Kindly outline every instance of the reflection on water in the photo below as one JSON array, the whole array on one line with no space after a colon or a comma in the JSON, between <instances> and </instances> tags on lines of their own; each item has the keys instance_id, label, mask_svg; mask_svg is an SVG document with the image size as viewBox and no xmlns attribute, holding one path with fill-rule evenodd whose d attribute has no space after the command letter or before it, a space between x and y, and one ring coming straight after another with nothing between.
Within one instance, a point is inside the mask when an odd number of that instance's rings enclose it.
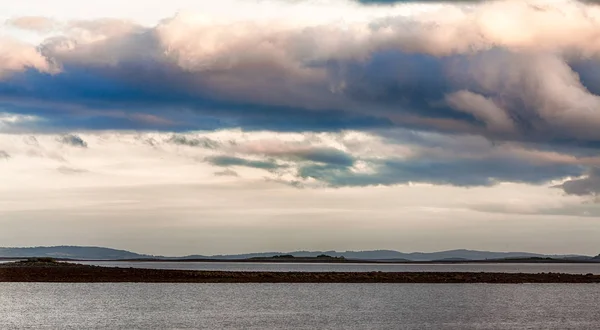
<instances>
[{"instance_id":1,"label":"reflection on water","mask_svg":"<svg viewBox=\"0 0 600 330\"><path fill-rule=\"evenodd\" d=\"M8 263L13 262L20 261L20 259L18 260L0 260L0 264L4 263Z\"/></svg>"},{"instance_id":2,"label":"reflection on water","mask_svg":"<svg viewBox=\"0 0 600 330\"><path fill-rule=\"evenodd\" d=\"M543 285L427 284L63 284L41 283L0 283L0 329L262 329L522 329L600 329L600 316L597 309L600 304L600 286L592 284Z\"/></svg>"},{"instance_id":3,"label":"reflection on water","mask_svg":"<svg viewBox=\"0 0 600 330\"><path fill-rule=\"evenodd\" d=\"M329 263L261 263L227 262L109 262L96 261L92 262L78 262L78 263L113 267L165 269L200 270L223 271L252 271L299 272L367 272L371 271L394 272L490 272L513 273L540 273L545 272L579 274L600 274L600 263L590 264L523 264L519 263L511 264L506 263L488 264L372 264Z\"/></svg>"}]
</instances>

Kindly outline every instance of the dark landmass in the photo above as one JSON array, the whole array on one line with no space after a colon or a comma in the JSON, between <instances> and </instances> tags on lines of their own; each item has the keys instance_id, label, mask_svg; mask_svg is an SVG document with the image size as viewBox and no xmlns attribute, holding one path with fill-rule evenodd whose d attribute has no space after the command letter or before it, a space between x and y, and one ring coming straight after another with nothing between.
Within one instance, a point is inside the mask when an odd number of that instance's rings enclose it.
<instances>
[{"instance_id":1,"label":"dark landmass","mask_svg":"<svg viewBox=\"0 0 600 330\"><path fill-rule=\"evenodd\" d=\"M517 258L495 259L479 260L457 259L449 259L425 261L415 261L403 259L399 260L395 259L391 260L360 260L348 259L341 257L303 257L276 256L272 257L261 257L245 259L186 259L170 258L166 259L160 258L118 259L107 260L89 259L53 258L58 261L71 262L94 262L98 261L105 262L134 262L138 263L151 262L194 262L217 263L229 263L233 262L238 263L339 263L362 264L483 264L490 263L494 264L511 263L516 263L531 264L538 263L575 264L600 263L600 259L595 258L577 259L530 258ZM28 259L27 257L19 258L6 258L0 257L0 261L16 261Z\"/></svg>"},{"instance_id":2,"label":"dark landmass","mask_svg":"<svg viewBox=\"0 0 600 330\"><path fill-rule=\"evenodd\" d=\"M97 260L108 259L112 259L116 260L120 259L153 258L154 256L140 254L128 251L101 247L62 246L55 246L53 247L26 247L14 248L0 247L0 257L5 259L12 258L50 257L55 258L82 259L92 259Z\"/></svg>"},{"instance_id":3,"label":"dark landmass","mask_svg":"<svg viewBox=\"0 0 600 330\"><path fill-rule=\"evenodd\" d=\"M277 258L282 255L298 258L314 258L307 262L324 262L318 257L324 255L334 258L344 258L348 262L366 261L387 262L448 262L483 261L509 259L544 258L584 261L600 261L599 257L595 259L590 256L572 255L546 255L523 252L497 252L464 250L456 250L428 253L405 253L389 250L359 251L347 251L343 252L331 251L307 251L255 253L231 255L215 255L211 256L197 255L192 255L181 257L170 257L147 255L121 250L99 247L61 246L53 247L0 248L0 259L14 258L48 257L73 260L154 260L167 261L171 260L180 261L234 261L257 260L264 262L271 262L270 258ZM282 258L278 258L277 262L287 262ZM299 262L297 258L292 262Z\"/></svg>"},{"instance_id":4,"label":"dark landmass","mask_svg":"<svg viewBox=\"0 0 600 330\"><path fill-rule=\"evenodd\" d=\"M300 272L241 272L207 271L163 270L154 269L114 268L73 264L60 262L48 258L42 259L22 261L12 263L0 264L0 282L56 282L75 283L122 282L145 283L494 283L503 284L538 283L600 283L600 275L578 275L551 273L529 274L490 273L428 272L401 272L397 273L375 272L316 273Z\"/></svg>"},{"instance_id":5,"label":"dark landmass","mask_svg":"<svg viewBox=\"0 0 600 330\"><path fill-rule=\"evenodd\" d=\"M343 257L350 260L391 261L426 261L460 259L463 260L482 260L512 258L551 258L555 259L572 258L590 259L590 256L572 255L547 255L524 252L499 252L479 251L460 249L446 251L427 253L420 252L406 253L390 250L356 251L347 251L343 252L331 251L298 251L285 253L279 252L258 253L229 255L222 255L208 256L194 255L182 257L177 259L231 259L236 260L256 258L258 257L267 258L282 254L289 255L296 257L313 258L319 255L327 255L333 257Z\"/></svg>"},{"instance_id":6,"label":"dark landmass","mask_svg":"<svg viewBox=\"0 0 600 330\"><path fill-rule=\"evenodd\" d=\"M395 259L391 260L360 260L330 257L329 258L309 257L263 257L244 259L163 259L159 258L143 259L134 259L106 260L104 261L125 262L197 262L220 263L228 263L232 262L239 263L340 263L363 264L474 264L497 263L523 263L527 264L536 263L582 264L583 263L600 263L600 259L564 259L542 258L518 258L496 259L478 260L456 259L449 259L425 261L415 261L403 259L399 260ZM77 259L58 259L64 261L93 261L95 260Z\"/></svg>"},{"instance_id":7,"label":"dark landmass","mask_svg":"<svg viewBox=\"0 0 600 330\"><path fill-rule=\"evenodd\" d=\"M247 259L242 259L242 262L270 262L293 263L349 263L354 262L343 257L334 257L327 255L322 254L315 257L296 257L292 255L278 255L270 257L255 257ZM230 262L233 260L225 259L220 260ZM214 259L207 259L211 261Z\"/></svg>"},{"instance_id":8,"label":"dark landmass","mask_svg":"<svg viewBox=\"0 0 600 330\"><path fill-rule=\"evenodd\" d=\"M257 257L245 259L214 259L160 258L111 259L113 260L58 258L51 258L58 261L73 262L79 262L83 261L88 262L100 261L111 262L134 262L138 263L151 262L194 262L217 263L229 263L233 262L238 263L340 263L363 264L460 264L511 263L522 263L526 264L541 263L573 264L596 263L600 263L600 259L596 258L560 258L562 259L536 257L526 258L512 258L498 259L472 260L456 258L426 261L415 261L403 259L379 260L369 260L347 259L343 257L333 257L325 255L321 255L316 257L295 257L291 255L278 255L271 257ZM0 257L0 261L15 261L28 259L27 257L19 258L4 258Z\"/></svg>"}]
</instances>

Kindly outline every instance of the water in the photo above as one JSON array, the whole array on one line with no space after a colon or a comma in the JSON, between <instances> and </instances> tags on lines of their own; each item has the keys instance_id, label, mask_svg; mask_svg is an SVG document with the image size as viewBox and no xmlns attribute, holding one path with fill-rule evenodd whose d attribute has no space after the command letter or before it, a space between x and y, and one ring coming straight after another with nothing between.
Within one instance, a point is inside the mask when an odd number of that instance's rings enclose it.
<instances>
[{"instance_id":1,"label":"water","mask_svg":"<svg viewBox=\"0 0 600 330\"><path fill-rule=\"evenodd\" d=\"M164 269L199 270L222 271L255 271L296 272L368 272L372 271L393 272L491 272L514 273L540 273L545 272L579 274L600 274L600 263L588 264L543 264L539 263L531 264L516 263L512 264L505 263L489 264L389 264L313 263L261 263L227 262L123 262L119 261L115 262L95 261L91 262L77 262L84 264L112 267Z\"/></svg>"},{"instance_id":2,"label":"water","mask_svg":"<svg viewBox=\"0 0 600 330\"><path fill-rule=\"evenodd\" d=\"M262 329L455 329L600 329L600 285L586 284L544 285L422 284L65 284L43 283L0 283L0 329Z\"/></svg>"}]
</instances>

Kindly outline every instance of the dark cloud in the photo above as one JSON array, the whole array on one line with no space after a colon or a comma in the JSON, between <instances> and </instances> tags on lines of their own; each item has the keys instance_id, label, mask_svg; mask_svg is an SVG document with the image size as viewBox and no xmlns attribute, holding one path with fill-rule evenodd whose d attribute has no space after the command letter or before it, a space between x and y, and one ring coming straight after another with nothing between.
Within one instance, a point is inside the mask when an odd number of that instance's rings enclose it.
<instances>
[{"instance_id":1,"label":"dark cloud","mask_svg":"<svg viewBox=\"0 0 600 330\"><path fill-rule=\"evenodd\" d=\"M569 64L577 74L581 80L584 86L591 92L597 95L600 95L600 63L596 60L586 58L580 59L569 60Z\"/></svg>"},{"instance_id":2,"label":"dark cloud","mask_svg":"<svg viewBox=\"0 0 600 330\"><path fill-rule=\"evenodd\" d=\"M351 155L343 151L334 148L314 147L307 148L305 147L300 147L288 146L288 149L278 150L279 149L271 150L265 150L260 154L267 156L280 158L286 160L298 162L306 162L304 161L312 162L335 165L336 166L352 166L355 162L355 158Z\"/></svg>"},{"instance_id":3,"label":"dark cloud","mask_svg":"<svg viewBox=\"0 0 600 330\"><path fill-rule=\"evenodd\" d=\"M214 157L210 157L206 160L210 163L216 166L226 167L233 166L237 166L254 168L267 170L271 171L287 167L288 166L278 164L274 161L249 160L243 158L228 156L216 156Z\"/></svg>"},{"instance_id":4,"label":"dark cloud","mask_svg":"<svg viewBox=\"0 0 600 330\"><path fill-rule=\"evenodd\" d=\"M352 62L339 62L334 65L330 64L329 69L332 75L345 82L343 92L348 98L366 106L377 106L383 108L387 108L396 113L402 112L422 116L438 118L451 118L469 121L474 121L472 117L464 114L440 103L445 95L461 87L453 83L452 79L445 74L446 68L453 58L442 58L426 54L405 53L397 50L392 51L384 51L372 54L368 61Z\"/></svg>"},{"instance_id":5,"label":"dark cloud","mask_svg":"<svg viewBox=\"0 0 600 330\"><path fill-rule=\"evenodd\" d=\"M405 184L411 182L465 187L478 186L491 186L501 182L515 182L539 184L558 178L581 173L581 168L577 166L551 165L538 165L521 162L498 159L474 160L458 160L434 161L422 159L405 161L391 160L371 161L373 171L366 173L358 173L345 167L326 165L310 165L300 167L298 174L300 178L312 178L334 187L386 185Z\"/></svg>"},{"instance_id":6,"label":"dark cloud","mask_svg":"<svg viewBox=\"0 0 600 330\"><path fill-rule=\"evenodd\" d=\"M573 179L565 181L563 184L556 186L556 188L561 188L565 193L570 195L585 196L598 196L600 193L600 168L593 168L589 170L586 176L582 178Z\"/></svg>"},{"instance_id":7,"label":"dark cloud","mask_svg":"<svg viewBox=\"0 0 600 330\"><path fill-rule=\"evenodd\" d=\"M60 166L62 167L57 168L57 171L63 174L68 175L79 174L88 172L87 170L83 169L69 167L65 166Z\"/></svg>"},{"instance_id":8,"label":"dark cloud","mask_svg":"<svg viewBox=\"0 0 600 330\"><path fill-rule=\"evenodd\" d=\"M221 144L217 141L205 137L199 138L189 138L185 136L181 135L174 135L167 141L170 143L194 147L200 147L209 149L213 149L218 148Z\"/></svg>"},{"instance_id":9,"label":"dark cloud","mask_svg":"<svg viewBox=\"0 0 600 330\"><path fill-rule=\"evenodd\" d=\"M217 176L224 176L237 177L239 176L238 173L230 169L228 169L221 171L213 173Z\"/></svg>"},{"instance_id":10,"label":"dark cloud","mask_svg":"<svg viewBox=\"0 0 600 330\"><path fill-rule=\"evenodd\" d=\"M335 165L340 166L352 166L355 161L354 157L346 153L336 149L322 148L317 148L304 151L298 152L293 156L299 159L304 160L315 162Z\"/></svg>"},{"instance_id":11,"label":"dark cloud","mask_svg":"<svg viewBox=\"0 0 600 330\"><path fill-rule=\"evenodd\" d=\"M6 151L0 150L0 159L8 160L11 157Z\"/></svg>"},{"instance_id":12,"label":"dark cloud","mask_svg":"<svg viewBox=\"0 0 600 330\"><path fill-rule=\"evenodd\" d=\"M600 162L600 158L582 153L578 156L561 153L551 149L542 151L519 144L503 144L495 145L480 137L460 137L436 133L413 132L408 130L394 130L392 136L381 145L366 141L361 143L356 155L339 149L314 146L308 147L303 144L281 143L274 140L255 141L238 145L236 151L254 157L252 161L237 157L220 157L208 159L211 164L221 166L243 166L270 169L280 167L275 164L286 164L287 168L285 173L298 176L293 181L297 183L312 179L332 187L355 186L391 185L404 184L411 182L464 187L485 186L492 186L502 182L524 183L537 185L571 176L578 176L585 172L585 166L578 163L592 164ZM392 150L409 151L406 158L398 158ZM349 141L342 144L351 150L360 142ZM367 153L359 156L363 152Z\"/></svg>"},{"instance_id":13,"label":"dark cloud","mask_svg":"<svg viewBox=\"0 0 600 330\"><path fill-rule=\"evenodd\" d=\"M14 77L9 87L0 81L0 96L12 99L19 99L18 103L0 100L1 104L13 112L44 117L48 124L56 128L75 129L128 129L174 131L207 130L242 127L247 130L302 131L336 131L346 129L364 129L392 127L389 119L368 114L350 113L341 109L320 109L316 111L298 106L284 106L230 99L217 98L199 89L187 92L185 86L178 89L177 79L184 81L187 74L175 69L169 73L172 77L167 80L162 75L160 64L154 67L141 70L133 63L127 63L115 68L66 68L64 73L50 76L30 70ZM139 114L147 114L171 122L167 124L154 121L140 120ZM146 79L125 83L120 75L137 78L146 75ZM115 73L108 75L109 70Z\"/></svg>"},{"instance_id":14,"label":"dark cloud","mask_svg":"<svg viewBox=\"0 0 600 330\"><path fill-rule=\"evenodd\" d=\"M39 143L36 137L34 136L28 136L23 138L23 142L28 145L33 146L39 146Z\"/></svg>"},{"instance_id":15,"label":"dark cloud","mask_svg":"<svg viewBox=\"0 0 600 330\"><path fill-rule=\"evenodd\" d=\"M596 203L590 203L586 202L581 204L569 204L558 206L550 205L546 205L535 207L520 207L504 203L486 204L482 204L470 206L468 208L475 211L490 213L512 214L533 215L542 215L578 217L591 217L596 218L600 216L600 204Z\"/></svg>"},{"instance_id":16,"label":"dark cloud","mask_svg":"<svg viewBox=\"0 0 600 330\"><path fill-rule=\"evenodd\" d=\"M249 130L302 131L335 131L347 129L368 130L399 127L458 133L480 134L490 138L529 141L567 141L571 144L595 143L600 140L591 127L585 130L591 132L584 135L574 126L550 131L547 120L538 113L539 105L523 103L522 90L502 90L505 81L486 89L480 86L479 78L464 73L474 66L482 68L506 65L498 62L498 58L515 56L508 53L496 50L472 56L436 57L424 54L411 54L394 51L375 53L366 61L327 62L324 67L333 81L341 81L345 87L331 98L343 97L347 103L362 110L326 108L327 102L323 103L321 108L269 104L265 101L257 102L220 98L198 89L192 92L171 82L179 77L185 81L185 74L175 70L167 74L174 76L165 81L161 76L160 65L143 69L147 79L129 82L120 76L139 77L138 68L134 63L125 63L109 69L102 67L79 68L66 66L64 73L51 76L29 71L15 77L9 84L0 82L0 95L7 99L20 99L19 103L4 101L4 105L13 112L44 117L54 128L77 129L141 129L179 131L198 129L210 130L239 127ZM471 90L472 97L461 102L481 99L492 104L489 111L507 112L496 115L483 113L466 105L448 104L445 96L463 90ZM514 123L515 132L499 134L494 129L498 116L503 116ZM581 71L593 72L592 68L600 67L594 62L587 62L584 67L578 66ZM584 75L582 81L594 89L594 75ZM580 120L574 117L572 126ZM116 72L108 75L107 70ZM521 61L515 57L512 61Z\"/></svg>"},{"instance_id":17,"label":"dark cloud","mask_svg":"<svg viewBox=\"0 0 600 330\"><path fill-rule=\"evenodd\" d=\"M71 134L67 134L58 139L60 140L59 141L64 144L76 147L87 148L87 142L85 142L82 138L77 135Z\"/></svg>"}]
</instances>

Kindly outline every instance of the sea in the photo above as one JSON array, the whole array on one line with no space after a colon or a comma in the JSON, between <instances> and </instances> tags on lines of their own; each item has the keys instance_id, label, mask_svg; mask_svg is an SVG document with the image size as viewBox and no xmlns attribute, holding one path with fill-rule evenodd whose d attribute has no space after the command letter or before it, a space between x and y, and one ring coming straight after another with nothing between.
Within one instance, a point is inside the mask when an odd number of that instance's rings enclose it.
<instances>
[{"instance_id":1,"label":"sea","mask_svg":"<svg viewBox=\"0 0 600 330\"><path fill-rule=\"evenodd\" d=\"M197 284L97 283L79 284L57 283L0 283L0 329L258 329L262 330L277 329L458 329L600 329L600 285L592 284L379 284Z\"/></svg>"},{"instance_id":2,"label":"sea","mask_svg":"<svg viewBox=\"0 0 600 330\"><path fill-rule=\"evenodd\" d=\"M424 264L378 264L356 263L273 263L241 262L136 262L114 261L82 261L77 263L110 267L164 269L215 271L259 271L282 272L370 272L374 271L389 272L489 272L512 273L544 273L593 274L600 274L600 263L479 263L468 263L460 264L456 263Z\"/></svg>"}]
</instances>

